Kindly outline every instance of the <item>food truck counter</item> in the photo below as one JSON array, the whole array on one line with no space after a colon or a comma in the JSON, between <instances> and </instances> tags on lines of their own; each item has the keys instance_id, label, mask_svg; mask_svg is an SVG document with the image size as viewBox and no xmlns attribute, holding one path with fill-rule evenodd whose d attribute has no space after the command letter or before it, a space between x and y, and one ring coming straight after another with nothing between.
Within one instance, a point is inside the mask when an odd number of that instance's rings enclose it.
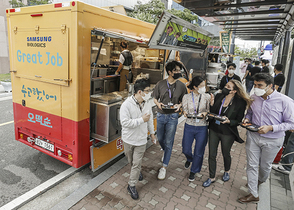
<instances>
[{"instance_id":1,"label":"food truck counter","mask_svg":"<svg viewBox=\"0 0 294 210\"><path fill-rule=\"evenodd\" d=\"M104 94L97 94L91 95L90 106L90 110L91 114L90 118L91 124L91 138L98 139L103 142L108 143L118 138L121 134L121 129L120 118L119 113L121 104L130 95L125 89L124 91L108 93ZM150 97L150 101L152 104L154 117L156 116L156 112L155 105L152 99Z\"/></svg>"},{"instance_id":2,"label":"food truck counter","mask_svg":"<svg viewBox=\"0 0 294 210\"><path fill-rule=\"evenodd\" d=\"M159 81L162 80L163 76L163 71L160 69L141 68L134 68L133 70L132 68L133 75L134 73L134 77L135 79L137 75L142 74L140 73L146 74L148 75L150 82L150 84L155 84Z\"/></svg>"}]
</instances>

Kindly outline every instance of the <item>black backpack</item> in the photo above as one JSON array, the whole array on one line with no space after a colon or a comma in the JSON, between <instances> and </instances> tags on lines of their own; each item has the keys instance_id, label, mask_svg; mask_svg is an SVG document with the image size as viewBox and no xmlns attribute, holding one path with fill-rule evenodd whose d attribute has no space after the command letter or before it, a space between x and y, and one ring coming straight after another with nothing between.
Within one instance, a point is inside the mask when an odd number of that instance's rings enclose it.
<instances>
[{"instance_id":1,"label":"black backpack","mask_svg":"<svg viewBox=\"0 0 294 210\"><path fill-rule=\"evenodd\" d=\"M123 64L125 66L130 66L133 62L133 57L131 53L129 52L131 51L123 51L121 54L124 56L125 60Z\"/></svg>"}]
</instances>

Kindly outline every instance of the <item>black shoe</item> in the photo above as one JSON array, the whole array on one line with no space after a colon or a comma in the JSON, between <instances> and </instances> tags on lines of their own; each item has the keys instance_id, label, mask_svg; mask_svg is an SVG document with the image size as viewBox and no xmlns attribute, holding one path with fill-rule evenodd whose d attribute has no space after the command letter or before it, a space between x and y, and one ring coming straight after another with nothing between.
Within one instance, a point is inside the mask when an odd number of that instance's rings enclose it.
<instances>
[{"instance_id":1,"label":"black shoe","mask_svg":"<svg viewBox=\"0 0 294 210\"><path fill-rule=\"evenodd\" d=\"M139 179L137 180L142 181L143 180L143 176L141 172L140 171Z\"/></svg>"},{"instance_id":2,"label":"black shoe","mask_svg":"<svg viewBox=\"0 0 294 210\"><path fill-rule=\"evenodd\" d=\"M139 196L135 186L130 186L128 185L127 189L133 199L136 200L140 197Z\"/></svg>"},{"instance_id":3,"label":"black shoe","mask_svg":"<svg viewBox=\"0 0 294 210\"><path fill-rule=\"evenodd\" d=\"M192 162L186 161L185 164L185 168L188 169L191 163Z\"/></svg>"},{"instance_id":4,"label":"black shoe","mask_svg":"<svg viewBox=\"0 0 294 210\"><path fill-rule=\"evenodd\" d=\"M192 182L193 181L195 180L195 173L191 172L190 173L188 180Z\"/></svg>"}]
</instances>

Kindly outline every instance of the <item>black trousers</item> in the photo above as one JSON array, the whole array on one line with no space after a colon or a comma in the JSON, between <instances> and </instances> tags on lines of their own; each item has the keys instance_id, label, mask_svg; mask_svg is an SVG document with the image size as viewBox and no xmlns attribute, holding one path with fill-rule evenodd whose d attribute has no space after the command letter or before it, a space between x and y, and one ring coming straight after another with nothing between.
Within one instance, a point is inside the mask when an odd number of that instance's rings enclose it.
<instances>
[{"instance_id":1,"label":"black trousers","mask_svg":"<svg viewBox=\"0 0 294 210\"><path fill-rule=\"evenodd\" d=\"M235 139L235 137L232 133L232 135L226 135L220 134L210 129L209 132L209 139L208 143L209 147L209 161L208 159L209 167L209 177L211 178L215 178L216 170L216 161L217 153L219 142L221 142L221 149L223 157L225 171L229 171L231 166L231 158L230 151Z\"/></svg>"}]
</instances>

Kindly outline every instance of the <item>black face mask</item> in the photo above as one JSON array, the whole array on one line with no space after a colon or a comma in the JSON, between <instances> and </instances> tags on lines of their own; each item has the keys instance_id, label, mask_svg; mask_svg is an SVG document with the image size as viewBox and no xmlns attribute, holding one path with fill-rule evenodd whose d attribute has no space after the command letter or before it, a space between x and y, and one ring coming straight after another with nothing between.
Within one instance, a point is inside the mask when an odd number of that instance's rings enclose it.
<instances>
[{"instance_id":1,"label":"black face mask","mask_svg":"<svg viewBox=\"0 0 294 210\"><path fill-rule=\"evenodd\" d=\"M172 77L175 79L177 79L181 77L182 76L181 73L174 73L174 75Z\"/></svg>"},{"instance_id":2,"label":"black face mask","mask_svg":"<svg viewBox=\"0 0 294 210\"><path fill-rule=\"evenodd\" d=\"M229 94L231 90L227 89L228 88L223 88L222 90L222 94L226 96L227 95Z\"/></svg>"}]
</instances>

